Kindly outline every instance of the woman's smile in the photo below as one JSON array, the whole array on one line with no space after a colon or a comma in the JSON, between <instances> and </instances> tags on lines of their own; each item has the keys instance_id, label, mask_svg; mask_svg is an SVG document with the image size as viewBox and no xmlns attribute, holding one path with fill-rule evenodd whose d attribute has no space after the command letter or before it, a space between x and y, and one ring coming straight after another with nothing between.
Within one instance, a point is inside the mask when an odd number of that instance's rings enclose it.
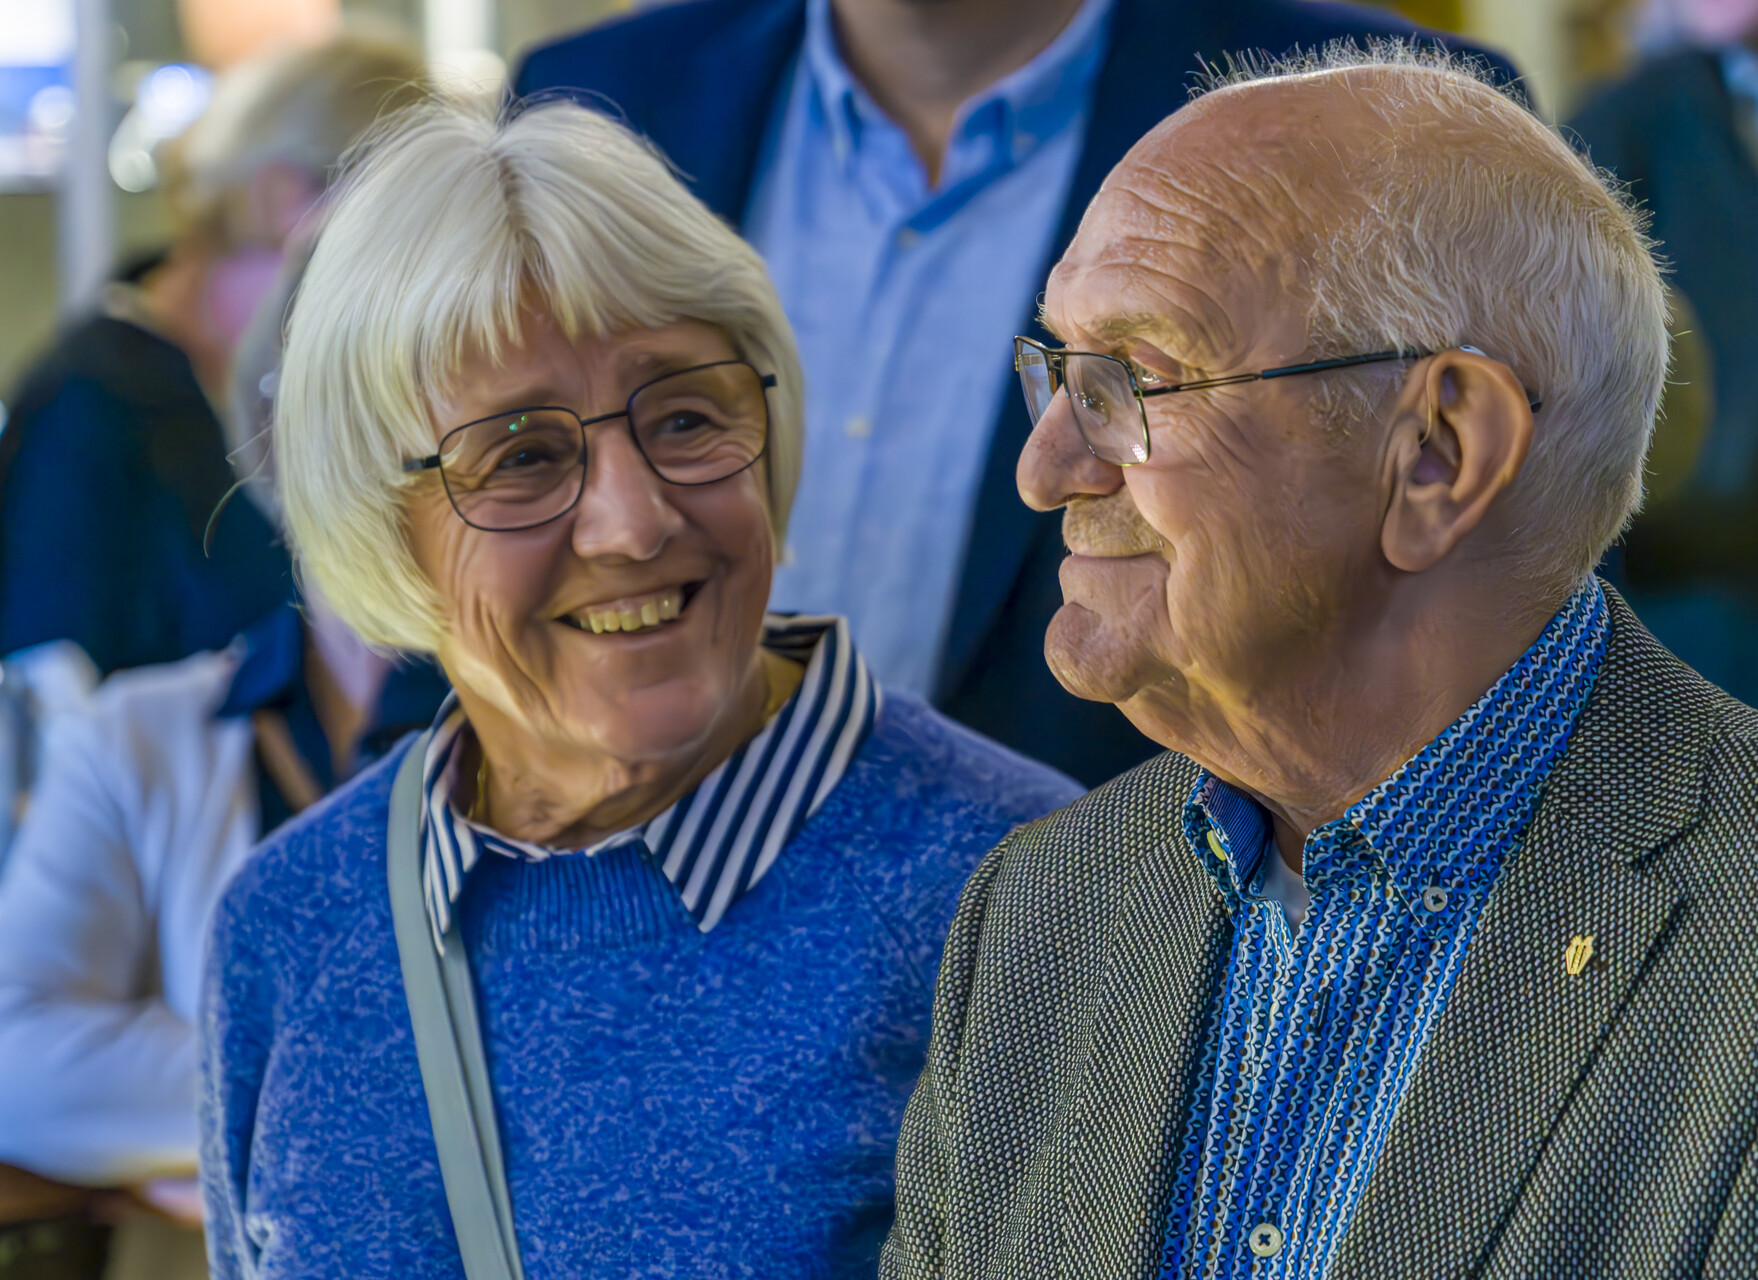
<instances>
[{"instance_id":1,"label":"woman's smile","mask_svg":"<svg viewBox=\"0 0 1758 1280\"><path fill-rule=\"evenodd\" d=\"M627 635L648 633L665 628L679 619L703 583L697 580L669 585L655 589L580 606L566 612L556 620L577 630L595 635L614 634Z\"/></svg>"}]
</instances>

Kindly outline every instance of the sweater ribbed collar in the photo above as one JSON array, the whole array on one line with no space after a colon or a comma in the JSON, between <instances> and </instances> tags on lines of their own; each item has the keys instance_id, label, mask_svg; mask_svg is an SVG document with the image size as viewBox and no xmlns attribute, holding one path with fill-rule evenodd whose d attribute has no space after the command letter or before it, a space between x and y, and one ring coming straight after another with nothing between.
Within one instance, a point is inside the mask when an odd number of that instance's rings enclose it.
<instances>
[{"instance_id":1,"label":"sweater ribbed collar","mask_svg":"<svg viewBox=\"0 0 1758 1280\"><path fill-rule=\"evenodd\" d=\"M422 829L424 890L436 944L442 952L465 881L485 851L520 860L539 861L556 856L589 856L639 842L673 887L702 932L712 931L732 906L767 874L791 838L834 789L876 720L881 692L851 641L845 619L772 614L765 619L764 648L806 665L799 690L764 727L683 797L654 818L581 849L552 848L514 839L466 818L451 801L458 781L459 748L470 729L454 693L440 709L424 760Z\"/></svg>"}]
</instances>

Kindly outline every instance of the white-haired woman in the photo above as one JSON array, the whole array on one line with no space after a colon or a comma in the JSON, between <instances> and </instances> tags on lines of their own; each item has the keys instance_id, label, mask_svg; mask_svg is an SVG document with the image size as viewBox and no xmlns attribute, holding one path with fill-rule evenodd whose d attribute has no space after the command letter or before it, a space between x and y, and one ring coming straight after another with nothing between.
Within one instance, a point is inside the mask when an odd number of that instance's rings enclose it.
<instances>
[{"instance_id":1,"label":"white-haired woman","mask_svg":"<svg viewBox=\"0 0 1758 1280\"><path fill-rule=\"evenodd\" d=\"M224 899L212 945L205 1022L203 1171L216 1276L869 1275L892 1208L892 1143L925 1047L934 961L963 879L1001 834L1071 798L1073 784L873 685L840 620L765 617L773 560L799 468L800 372L786 323L759 260L620 125L557 103L497 123L455 107L425 107L378 140L337 201L292 312L276 427L286 513L302 568L365 637L437 656L457 691L431 731L264 846Z\"/></svg>"}]
</instances>

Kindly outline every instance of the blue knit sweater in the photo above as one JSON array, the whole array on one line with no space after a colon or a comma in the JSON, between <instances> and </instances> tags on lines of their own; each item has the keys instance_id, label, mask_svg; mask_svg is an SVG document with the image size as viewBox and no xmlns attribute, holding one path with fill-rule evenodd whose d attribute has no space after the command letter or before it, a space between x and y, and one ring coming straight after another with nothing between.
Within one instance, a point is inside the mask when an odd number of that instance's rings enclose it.
<instances>
[{"instance_id":1,"label":"blue knit sweater","mask_svg":"<svg viewBox=\"0 0 1758 1280\"><path fill-rule=\"evenodd\" d=\"M889 692L877 724L833 793L784 850L773 869L710 934L700 933L661 872L636 849L526 863L492 857L474 871L460 903L460 924L476 978L519 1241L528 1280L599 1277L870 1275L893 1212L893 1143L927 1044L932 983L944 935L965 877L1009 829L1075 798L1074 783L968 732L912 699ZM385 881L388 794L402 750L265 843L229 890L216 918L204 1006L203 1173L215 1277L461 1278L401 983Z\"/></svg>"}]
</instances>

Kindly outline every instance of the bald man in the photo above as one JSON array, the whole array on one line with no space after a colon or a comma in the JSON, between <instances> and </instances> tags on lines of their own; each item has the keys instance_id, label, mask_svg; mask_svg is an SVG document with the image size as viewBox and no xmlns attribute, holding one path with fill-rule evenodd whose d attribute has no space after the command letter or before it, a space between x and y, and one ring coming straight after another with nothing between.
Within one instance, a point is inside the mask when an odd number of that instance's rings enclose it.
<instances>
[{"instance_id":1,"label":"bald man","mask_svg":"<svg viewBox=\"0 0 1758 1280\"><path fill-rule=\"evenodd\" d=\"M1045 640L1050 668L1073 693L1114 704L1168 752L1004 842L968 885L941 964L928 1064L908 1110L898 1156L898 1216L881 1264L884 1277L1321 1278L1758 1276L1758 921L1751 885L1758 834L1758 715L1706 683L1659 646L1591 569L1634 509L1668 349L1662 283L1639 219L1550 129L1464 68L1387 49L1235 78L1161 124L1113 170L1048 284L1044 311L1062 349L1015 348L1034 428L1017 472L1028 505L1064 511L1063 601Z\"/></svg>"}]
</instances>

